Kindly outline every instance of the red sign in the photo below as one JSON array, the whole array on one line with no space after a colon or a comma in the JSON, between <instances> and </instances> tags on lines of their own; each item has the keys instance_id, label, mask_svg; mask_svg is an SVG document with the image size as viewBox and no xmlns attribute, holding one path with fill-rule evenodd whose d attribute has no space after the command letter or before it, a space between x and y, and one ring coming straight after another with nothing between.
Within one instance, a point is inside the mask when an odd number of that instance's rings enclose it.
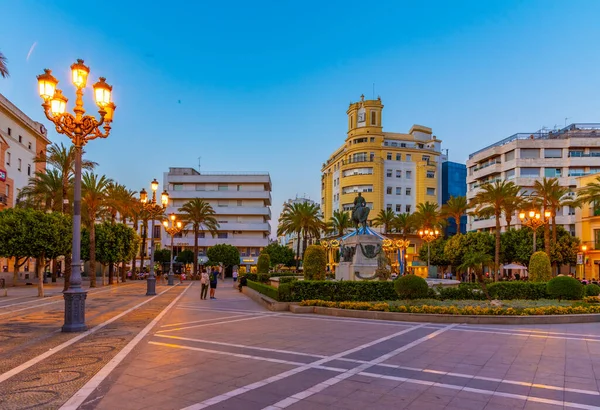
<instances>
[{"instance_id":1,"label":"red sign","mask_svg":"<svg viewBox=\"0 0 600 410\"><path fill-rule=\"evenodd\" d=\"M6 179L6 171L1 169L0 170L0 181L5 181Z\"/></svg>"}]
</instances>

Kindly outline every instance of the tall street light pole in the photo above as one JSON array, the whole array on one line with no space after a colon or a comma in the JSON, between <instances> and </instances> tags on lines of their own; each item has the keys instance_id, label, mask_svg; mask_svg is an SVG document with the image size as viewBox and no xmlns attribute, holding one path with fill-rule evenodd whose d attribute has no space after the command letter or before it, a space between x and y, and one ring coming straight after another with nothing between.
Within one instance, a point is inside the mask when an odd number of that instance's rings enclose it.
<instances>
[{"instance_id":1,"label":"tall street light pole","mask_svg":"<svg viewBox=\"0 0 600 410\"><path fill-rule=\"evenodd\" d=\"M80 255L81 223L81 184L82 148L88 141L98 138L107 138L110 132L110 126L116 106L111 101L112 87L105 82L105 78L100 77L98 82L93 85L95 101L99 108L100 121L95 116L85 115L83 95L89 73L89 67L85 66L83 60L79 59L76 63L71 66L72 82L76 89L76 98L73 110L74 115L65 111L68 100L57 87L58 81L51 73L50 69L45 69L43 74L37 76L39 94L43 101L42 105L45 115L55 126L56 131L70 138L75 148L74 181L74 197L71 276L68 289L63 292L65 303L64 323L62 327L62 332L77 332L86 330L85 317L85 303L87 292L82 287ZM102 125L103 131L99 130Z\"/></svg>"},{"instance_id":2,"label":"tall street light pole","mask_svg":"<svg viewBox=\"0 0 600 410\"><path fill-rule=\"evenodd\" d=\"M150 271L147 280L147 289L146 296L152 296L156 295L156 279L154 271L154 251L155 247L154 238L154 232L155 220L162 217L168 203L169 197L165 189L161 195L161 204L156 204L156 192L159 185L158 181L155 179L151 182L152 198L148 203L148 196L146 190L142 188L140 192L140 201L145 211L147 211L151 220L150 251L149 259L150 263Z\"/></svg>"},{"instance_id":3,"label":"tall street light pole","mask_svg":"<svg viewBox=\"0 0 600 410\"><path fill-rule=\"evenodd\" d=\"M522 224L526 226L531 228L533 232L533 253L535 253L537 248L537 241L536 232L539 227L544 225L549 222L550 217L552 216L550 211L545 211L542 218L541 211L531 210L527 212L521 211L519 214L519 218Z\"/></svg>"},{"instance_id":4,"label":"tall street light pole","mask_svg":"<svg viewBox=\"0 0 600 410\"><path fill-rule=\"evenodd\" d=\"M586 257L587 245L582 245L581 248L583 255L583 278L585 281L586 275L585 277L586 261ZM592 276L593 278L593 273Z\"/></svg>"},{"instance_id":5,"label":"tall street light pole","mask_svg":"<svg viewBox=\"0 0 600 410\"><path fill-rule=\"evenodd\" d=\"M428 247L427 273L427 274L429 278L430 272L430 244L433 240L437 239L440 233L438 229L428 228L423 229L419 230L418 234L419 234L420 238L426 242Z\"/></svg>"},{"instance_id":6,"label":"tall street light pole","mask_svg":"<svg viewBox=\"0 0 600 410\"><path fill-rule=\"evenodd\" d=\"M172 213L169 218L171 222L171 226L169 226L169 221L167 220L163 221L163 224L167 233L171 236L171 249L170 268L168 276L168 286L174 286L173 279L174 274L173 270L174 248L174 236L183 230L182 221L176 221L176 214Z\"/></svg>"}]
</instances>

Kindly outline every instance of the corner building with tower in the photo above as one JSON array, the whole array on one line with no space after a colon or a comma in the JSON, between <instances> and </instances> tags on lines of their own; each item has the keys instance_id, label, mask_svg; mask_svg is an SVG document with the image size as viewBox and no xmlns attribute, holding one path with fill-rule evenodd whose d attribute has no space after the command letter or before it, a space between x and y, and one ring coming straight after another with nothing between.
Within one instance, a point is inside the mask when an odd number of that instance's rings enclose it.
<instances>
[{"instance_id":1,"label":"corner building with tower","mask_svg":"<svg viewBox=\"0 0 600 410\"><path fill-rule=\"evenodd\" d=\"M348 121L347 135L343 144L323 163L321 171L321 199L323 215L326 221L330 218L335 210L352 211L354 199L359 191L365 199L371 211L369 215L369 225L382 209L390 209L396 213L414 213L418 204L428 201L441 204L441 142L432 133L431 128L414 124L408 133L383 132L383 105L381 99L367 100L361 95L361 101L350 104L347 111Z\"/></svg>"}]
</instances>

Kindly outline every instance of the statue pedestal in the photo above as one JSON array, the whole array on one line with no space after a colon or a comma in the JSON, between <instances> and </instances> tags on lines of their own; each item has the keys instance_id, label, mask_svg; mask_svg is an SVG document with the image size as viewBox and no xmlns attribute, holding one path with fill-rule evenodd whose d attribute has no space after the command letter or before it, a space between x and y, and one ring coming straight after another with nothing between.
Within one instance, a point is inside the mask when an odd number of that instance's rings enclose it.
<instances>
[{"instance_id":1,"label":"statue pedestal","mask_svg":"<svg viewBox=\"0 0 600 410\"><path fill-rule=\"evenodd\" d=\"M373 277L378 266L376 254L371 258L368 258L361 249L361 244L365 251L375 250L381 246L381 239L373 235L357 235L348 238L344 241L343 246L354 248L355 251L351 261L345 261L342 259L339 263L336 270L336 280L354 281L362 279L355 274L357 273L364 278L369 278Z\"/></svg>"}]
</instances>

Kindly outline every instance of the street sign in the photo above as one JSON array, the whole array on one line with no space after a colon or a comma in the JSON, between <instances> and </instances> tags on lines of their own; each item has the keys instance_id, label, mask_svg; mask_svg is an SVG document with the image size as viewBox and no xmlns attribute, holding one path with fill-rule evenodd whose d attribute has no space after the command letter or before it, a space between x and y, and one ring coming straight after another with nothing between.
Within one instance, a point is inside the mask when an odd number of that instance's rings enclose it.
<instances>
[{"instance_id":1,"label":"street sign","mask_svg":"<svg viewBox=\"0 0 600 410\"><path fill-rule=\"evenodd\" d=\"M582 265L584 263L583 258L583 253L579 252L581 253L577 253L577 265Z\"/></svg>"}]
</instances>

